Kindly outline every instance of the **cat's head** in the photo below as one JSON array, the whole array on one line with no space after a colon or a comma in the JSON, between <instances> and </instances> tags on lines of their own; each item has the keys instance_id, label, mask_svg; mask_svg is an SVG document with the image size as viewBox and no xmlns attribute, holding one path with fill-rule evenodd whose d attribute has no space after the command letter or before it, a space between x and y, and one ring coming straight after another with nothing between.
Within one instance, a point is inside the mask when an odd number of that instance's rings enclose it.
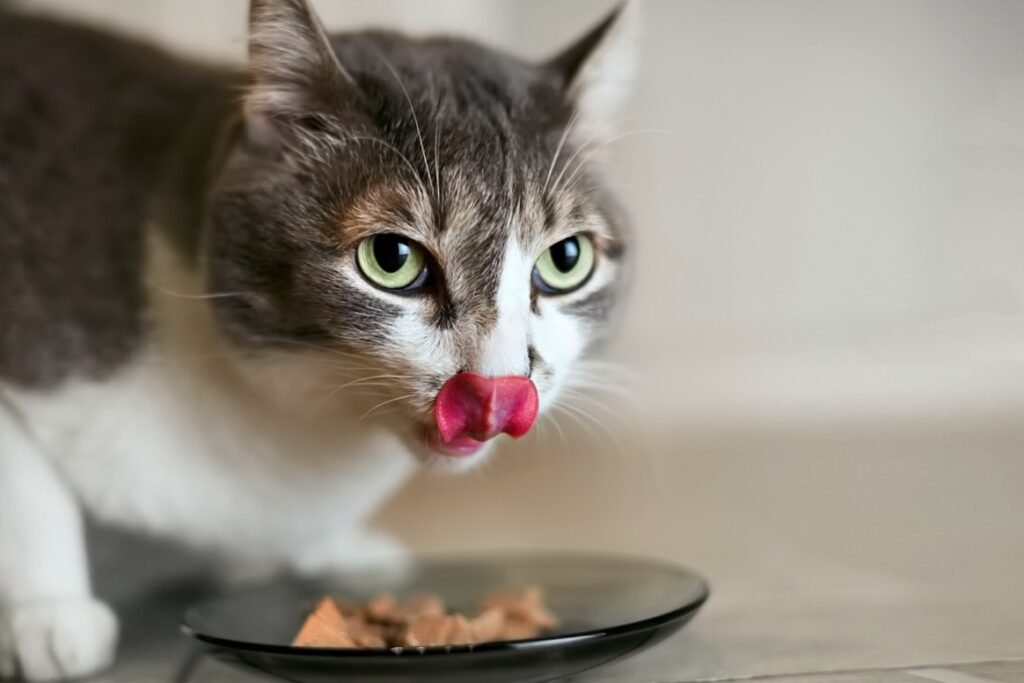
<instances>
[{"instance_id":1,"label":"cat's head","mask_svg":"<svg viewBox=\"0 0 1024 683\"><path fill-rule=\"evenodd\" d=\"M209 199L204 254L210 291L241 294L214 299L217 318L232 343L258 362L247 366L255 382L302 411L365 410L365 416L398 431L416 455L453 465L476 461L498 432L521 436L556 399L578 360L606 334L622 281L626 237L623 216L602 182L595 161L610 130L609 123L632 70L634 6L622 6L556 58L534 64L462 39L416 39L377 31L328 37L306 0L255 0L251 9L249 75L238 130Z\"/></svg>"}]
</instances>

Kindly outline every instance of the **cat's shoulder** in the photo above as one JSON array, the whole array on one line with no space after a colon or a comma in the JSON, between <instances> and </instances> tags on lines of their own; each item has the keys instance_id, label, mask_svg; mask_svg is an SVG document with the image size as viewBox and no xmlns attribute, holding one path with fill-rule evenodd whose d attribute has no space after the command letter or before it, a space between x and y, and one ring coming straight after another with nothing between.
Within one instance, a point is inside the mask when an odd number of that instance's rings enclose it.
<instances>
[{"instance_id":1,"label":"cat's shoulder","mask_svg":"<svg viewBox=\"0 0 1024 683\"><path fill-rule=\"evenodd\" d=\"M100 376L121 364L137 349L143 335L143 225L192 114L225 89L223 73L191 65L144 44L101 31L51 19L0 11L0 263L0 378L27 386L49 386L77 373Z\"/></svg>"}]
</instances>

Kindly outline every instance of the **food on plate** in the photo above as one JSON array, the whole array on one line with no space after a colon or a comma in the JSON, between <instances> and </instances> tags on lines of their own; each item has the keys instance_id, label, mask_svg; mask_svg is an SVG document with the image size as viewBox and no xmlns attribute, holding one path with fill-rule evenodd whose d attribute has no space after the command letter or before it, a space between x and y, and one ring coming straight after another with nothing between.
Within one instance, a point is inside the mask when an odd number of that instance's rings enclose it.
<instances>
[{"instance_id":1,"label":"food on plate","mask_svg":"<svg viewBox=\"0 0 1024 683\"><path fill-rule=\"evenodd\" d=\"M527 639L537 637L557 627L558 621L545 605L543 592L539 587L531 586L523 589L492 594L481 602L479 613L473 616L448 611L440 597L430 594L415 595L401 602L387 594L379 595L362 607L326 595L317 602L293 641L296 647L343 648L422 647L475 644L494 641Z\"/></svg>"}]
</instances>

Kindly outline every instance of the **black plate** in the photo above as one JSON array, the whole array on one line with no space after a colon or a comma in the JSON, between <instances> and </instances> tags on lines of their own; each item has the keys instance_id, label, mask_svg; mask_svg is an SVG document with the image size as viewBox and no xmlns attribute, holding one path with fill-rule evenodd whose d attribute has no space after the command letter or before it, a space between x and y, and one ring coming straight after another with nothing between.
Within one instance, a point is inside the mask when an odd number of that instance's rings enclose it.
<instances>
[{"instance_id":1,"label":"black plate","mask_svg":"<svg viewBox=\"0 0 1024 683\"><path fill-rule=\"evenodd\" d=\"M460 683L540 683L573 675L649 648L686 624L710 595L705 580L685 569L653 561L593 555L521 555L483 559L437 560L425 562L398 579L376 571L314 584L274 584L194 606L186 612L182 629L201 643L205 651L218 659L297 683L316 683L347 680L380 683ZM489 592L540 584L545 590L547 603L563 622L558 630L541 638L450 647L387 649L294 648L290 644L315 598L326 593L361 602L384 590L401 597L418 592L436 592L454 609L473 613L480 598Z\"/></svg>"}]
</instances>

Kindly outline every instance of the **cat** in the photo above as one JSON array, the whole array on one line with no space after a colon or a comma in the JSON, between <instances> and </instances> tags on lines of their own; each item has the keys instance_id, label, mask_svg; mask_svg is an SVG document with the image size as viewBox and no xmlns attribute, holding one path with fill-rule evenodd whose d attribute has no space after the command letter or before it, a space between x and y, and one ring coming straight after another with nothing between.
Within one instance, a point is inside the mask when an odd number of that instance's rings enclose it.
<instances>
[{"instance_id":1,"label":"cat","mask_svg":"<svg viewBox=\"0 0 1024 683\"><path fill-rule=\"evenodd\" d=\"M91 590L82 517L186 542L248 571L265 566L309 574L404 560L401 544L367 527L366 520L419 464L462 472L480 463L500 435L522 436L549 409L588 353L609 334L628 273L629 227L619 203L602 183L596 143L607 138L635 67L637 10L627 2L549 61L532 63L461 38L412 38L382 30L329 35L306 0L252 0L247 66L237 70L187 62L125 38L12 10L0 9L0 676L44 680L88 675L112 663L118 635L117 616Z\"/></svg>"}]
</instances>

